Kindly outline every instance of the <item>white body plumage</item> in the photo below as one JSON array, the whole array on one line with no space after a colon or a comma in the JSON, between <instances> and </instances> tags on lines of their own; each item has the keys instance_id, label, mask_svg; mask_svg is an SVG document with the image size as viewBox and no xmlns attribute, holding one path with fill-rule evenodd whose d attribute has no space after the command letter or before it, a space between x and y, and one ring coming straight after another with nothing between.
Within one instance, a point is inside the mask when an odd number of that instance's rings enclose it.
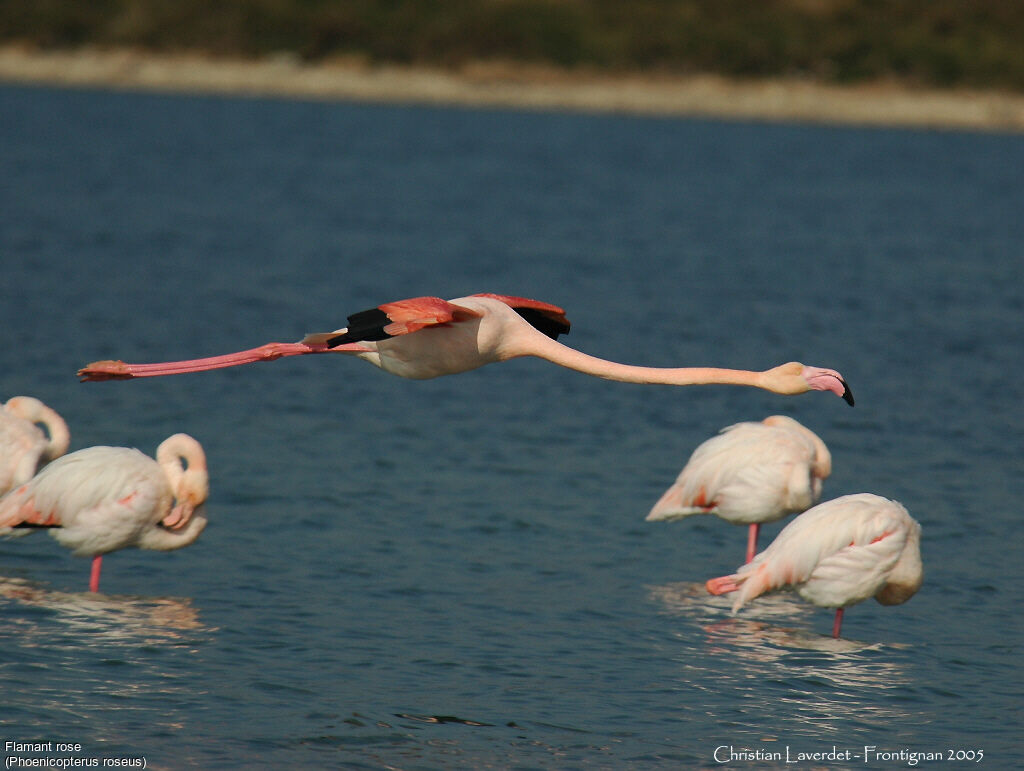
<instances>
[{"instance_id":1,"label":"white body plumage","mask_svg":"<svg viewBox=\"0 0 1024 771\"><path fill-rule=\"evenodd\" d=\"M821 499L823 480L831 474L831 456L824 442L815 434L792 418L776 415L759 422L746 422L729 426L697 447L672 486L665 492L646 517L647 521L670 521L698 514L713 514L726 521L740 525L771 522L805 510Z\"/></svg>"},{"instance_id":2,"label":"white body plumage","mask_svg":"<svg viewBox=\"0 0 1024 771\"><path fill-rule=\"evenodd\" d=\"M70 441L70 435L66 424L59 414L39 400L32 397L20 396L10 398L0 411L0 496L32 478L40 467L61 456L67 451Z\"/></svg>"},{"instance_id":3,"label":"white body plumage","mask_svg":"<svg viewBox=\"0 0 1024 771\"><path fill-rule=\"evenodd\" d=\"M709 581L708 588L713 594L736 591L733 613L764 592L790 587L806 600L820 607L843 608L873 596L884 605L903 603L916 593L924 578L920 549L920 526L900 503L872 494L864 493L844 496L821 504L803 513L787 525L766 549L731 575Z\"/></svg>"},{"instance_id":4,"label":"white body plumage","mask_svg":"<svg viewBox=\"0 0 1024 771\"><path fill-rule=\"evenodd\" d=\"M98 446L76 451L49 464L41 472L0 499L0 534L31 532L31 528L48 528L52 536L78 556L94 556L93 588L98 585L98 557L121 548L172 550L194 543L207 524L204 507L209 490L205 455L198 441L185 434L176 434L161 443L155 460L132 448Z\"/></svg>"}]
</instances>

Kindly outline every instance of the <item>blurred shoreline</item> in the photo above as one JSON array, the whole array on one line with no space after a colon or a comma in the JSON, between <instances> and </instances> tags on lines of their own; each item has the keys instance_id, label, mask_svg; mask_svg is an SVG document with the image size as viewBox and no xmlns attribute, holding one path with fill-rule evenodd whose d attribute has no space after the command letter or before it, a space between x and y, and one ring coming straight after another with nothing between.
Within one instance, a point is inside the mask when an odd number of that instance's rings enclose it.
<instances>
[{"instance_id":1,"label":"blurred shoreline","mask_svg":"<svg viewBox=\"0 0 1024 771\"><path fill-rule=\"evenodd\" d=\"M356 60L334 60L310 65L287 53L259 60L218 59L197 54L167 54L128 49L39 50L17 45L0 45L0 82L188 93L212 93L316 99L635 114L658 116L694 116L723 119L1016 132L1024 131L1024 94L993 91L911 89L890 82L840 87L795 79L737 81L711 75L686 77L654 74L614 74L573 71L510 63L481 63L454 70L369 64Z\"/></svg>"}]
</instances>

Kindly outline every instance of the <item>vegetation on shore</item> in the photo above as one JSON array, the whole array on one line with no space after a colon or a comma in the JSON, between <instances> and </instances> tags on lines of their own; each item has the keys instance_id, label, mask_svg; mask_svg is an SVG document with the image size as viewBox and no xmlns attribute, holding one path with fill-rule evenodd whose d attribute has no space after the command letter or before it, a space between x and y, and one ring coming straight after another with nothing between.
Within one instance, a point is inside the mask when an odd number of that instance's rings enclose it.
<instances>
[{"instance_id":1,"label":"vegetation on shore","mask_svg":"<svg viewBox=\"0 0 1024 771\"><path fill-rule=\"evenodd\" d=\"M885 79L919 86L993 88L1024 91L1024 5L1004 0L629 0L221 0L212 3L202 0L0 0L0 40L50 48L128 46L157 51L201 51L220 56L254 57L289 51L308 61L355 56L368 61L455 67L478 61L520 62L609 72L644 71L670 74L714 73L740 77L800 77L834 83L852 83Z\"/></svg>"}]
</instances>

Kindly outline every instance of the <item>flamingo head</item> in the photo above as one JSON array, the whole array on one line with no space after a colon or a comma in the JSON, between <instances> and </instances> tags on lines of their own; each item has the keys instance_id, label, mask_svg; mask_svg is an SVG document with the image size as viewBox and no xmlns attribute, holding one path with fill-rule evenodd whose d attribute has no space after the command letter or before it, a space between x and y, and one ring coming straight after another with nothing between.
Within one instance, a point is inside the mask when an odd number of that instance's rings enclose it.
<instances>
[{"instance_id":1,"label":"flamingo head","mask_svg":"<svg viewBox=\"0 0 1024 771\"><path fill-rule=\"evenodd\" d=\"M175 504L171 511L160 523L165 527L172 530L181 529L187 524L195 512L202 511L203 506L209 494L208 475L204 463L200 469L192 465L184 471L175 491Z\"/></svg>"},{"instance_id":2,"label":"flamingo head","mask_svg":"<svg viewBox=\"0 0 1024 771\"><path fill-rule=\"evenodd\" d=\"M169 513L160 521L166 529L177 530L185 527L195 512L200 511L209 495L209 479L205 455L200 444L193 438L185 434L177 434L170 437L158 446L157 459L166 474L174 496L175 504Z\"/></svg>"},{"instance_id":3,"label":"flamingo head","mask_svg":"<svg viewBox=\"0 0 1024 771\"><path fill-rule=\"evenodd\" d=\"M854 398L848 385L840 373L832 369L802 366L801 376L806 382L810 390L831 391L845 400L850 406L854 406Z\"/></svg>"},{"instance_id":4,"label":"flamingo head","mask_svg":"<svg viewBox=\"0 0 1024 771\"><path fill-rule=\"evenodd\" d=\"M44 430L47 443L43 461L51 461L65 454L70 446L70 433L66 423L58 413L38 399L27 396L16 396L9 399L2 409L17 417L34 424Z\"/></svg>"},{"instance_id":5,"label":"flamingo head","mask_svg":"<svg viewBox=\"0 0 1024 771\"><path fill-rule=\"evenodd\" d=\"M770 391L781 394L792 395L804 393L811 390L830 391L841 397L853 407L854 402L852 394L844 378L836 370L806 366L798 362L789 362L760 373L760 385Z\"/></svg>"},{"instance_id":6,"label":"flamingo head","mask_svg":"<svg viewBox=\"0 0 1024 771\"><path fill-rule=\"evenodd\" d=\"M920 551L920 525L912 519L906 542L898 560L889 573L886 584L874 596L881 605L892 605L904 603L913 596L923 583L924 574Z\"/></svg>"}]
</instances>

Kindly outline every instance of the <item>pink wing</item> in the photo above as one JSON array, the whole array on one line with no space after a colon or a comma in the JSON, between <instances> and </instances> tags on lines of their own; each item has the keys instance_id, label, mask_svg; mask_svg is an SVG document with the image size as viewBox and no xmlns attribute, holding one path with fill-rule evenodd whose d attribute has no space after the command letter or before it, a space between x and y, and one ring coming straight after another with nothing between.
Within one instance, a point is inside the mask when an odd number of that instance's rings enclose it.
<instances>
[{"instance_id":1,"label":"pink wing","mask_svg":"<svg viewBox=\"0 0 1024 771\"><path fill-rule=\"evenodd\" d=\"M348 317L348 325L345 329L330 333L316 333L306 336L301 342L306 345L325 345L331 349L366 341L376 341L414 332L423 328L479 318L482 314L477 311L459 306L437 297L419 297L383 304L375 308L353 314Z\"/></svg>"},{"instance_id":2,"label":"pink wing","mask_svg":"<svg viewBox=\"0 0 1024 771\"><path fill-rule=\"evenodd\" d=\"M415 332L425 328L466 321L482 317L483 313L439 298L427 296L386 303L375 308L349 315L347 328L334 333L318 333L306 336L301 343L308 345L325 345L331 349L366 341L376 341ZM567 332L570 326L563 309L550 304L524 298L485 293L471 296L498 300L508 305L539 330L552 337Z\"/></svg>"},{"instance_id":3,"label":"pink wing","mask_svg":"<svg viewBox=\"0 0 1024 771\"><path fill-rule=\"evenodd\" d=\"M558 334L568 333L571 325L565 314L565 310L552 304L526 298L488 293L479 293L471 296L495 299L509 305L534 326L549 336L557 338Z\"/></svg>"},{"instance_id":4,"label":"pink wing","mask_svg":"<svg viewBox=\"0 0 1024 771\"><path fill-rule=\"evenodd\" d=\"M21 526L52 527L62 525L59 513L51 508L42 508L37 505L35 499L35 490L30 483L26 483L11 492L0 500L0 532L10 528Z\"/></svg>"},{"instance_id":5,"label":"pink wing","mask_svg":"<svg viewBox=\"0 0 1024 771\"><path fill-rule=\"evenodd\" d=\"M482 317L481 313L456 305L437 297L420 297L384 304L377 309L385 314L390 322L381 328L388 337L415 332L426 327L467 320Z\"/></svg>"}]
</instances>

